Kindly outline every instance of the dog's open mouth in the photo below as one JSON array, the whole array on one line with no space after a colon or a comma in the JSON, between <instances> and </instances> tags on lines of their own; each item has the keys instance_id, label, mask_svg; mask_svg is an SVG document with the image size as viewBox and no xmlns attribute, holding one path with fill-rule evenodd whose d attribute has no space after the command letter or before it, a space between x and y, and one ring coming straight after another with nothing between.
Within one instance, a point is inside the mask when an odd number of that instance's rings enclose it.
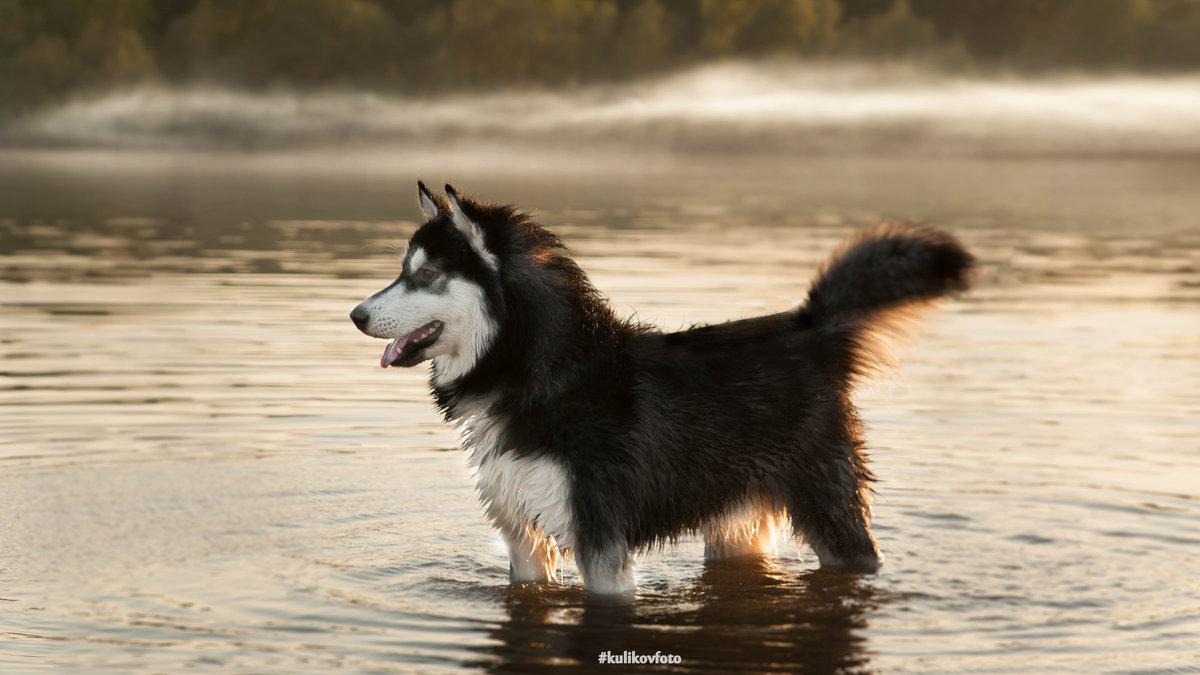
<instances>
[{"instance_id":1,"label":"dog's open mouth","mask_svg":"<svg viewBox=\"0 0 1200 675\"><path fill-rule=\"evenodd\" d=\"M410 367L415 365L421 361L417 356L420 351L436 342L444 326L443 322L436 320L421 327L409 334L398 338L389 343L381 359L380 365L383 369L391 366Z\"/></svg>"}]
</instances>

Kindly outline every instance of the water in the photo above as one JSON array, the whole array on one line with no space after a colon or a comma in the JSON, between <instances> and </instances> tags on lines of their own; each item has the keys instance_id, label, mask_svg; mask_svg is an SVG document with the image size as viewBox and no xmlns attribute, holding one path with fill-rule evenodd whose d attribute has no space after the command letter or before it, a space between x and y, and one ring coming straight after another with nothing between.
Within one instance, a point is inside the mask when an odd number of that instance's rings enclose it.
<instances>
[{"instance_id":1,"label":"water","mask_svg":"<svg viewBox=\"0 0 1200 675\"><path fill-rule=\"evenodd\" d=\"M929 155L716 156L653 150L585 164L548 143L506 165L504 155L405 148L217 153L153 150L6 150L0 157L0 670L13 673L242 672L626 672L595 664L601 651L678 654L673 672L1200 672L1200 193L1200 161L1186 155L1121 157ZM417 177L524 206L561 235L618 309L671 328L779 310L800 300L815 267L844 236L883 217L917 219L958 233L983 262L978 289L931 314L925 332L901 351L902 377L875 382L858 396L879 477L875 531L887 561L878 576L818 573L811 552L785 543L773 559L708 566L695 538L639 558L639 595L629 607L590 601L569 565L566 586L509 588L503 547L480 513L454 433L440 422L426 396L424 370L378 369L382 343L358 334L346 316L357 301L391 280L415 217Z\"/></svg>"}]
</instances>

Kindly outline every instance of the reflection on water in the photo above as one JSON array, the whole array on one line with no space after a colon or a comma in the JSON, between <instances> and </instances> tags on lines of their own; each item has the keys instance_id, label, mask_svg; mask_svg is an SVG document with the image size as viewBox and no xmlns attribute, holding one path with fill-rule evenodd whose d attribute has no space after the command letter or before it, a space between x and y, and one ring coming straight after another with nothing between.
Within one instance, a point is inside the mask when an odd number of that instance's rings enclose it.
<instances>
[{"instance_id":1,"label":"reflection on water","mask_svg":"<svg viewBox=\"0 0 1200 675\"><path fill-rule=\"evenodd\" d=\"M618 171L496 170L453 157L267 153L247 156L28 151L0 154L0 543L0 671L177 672L184 669L274 672L624 671L595 663L600 651L679 654L678 672L1163 672L1194 667L1200 636L1200 311L1200 165L1184 160L777 159L632 162ZM422 372L378 369L378 344L355 331L345 316L355 303L397 272L397 251L414 227L413 178L446 175L465 190L526 205L563 237L619 310L670 327L774 311L798 301L815 266L845 235L881 217L914 218L957 232L984 262L978 289L932 315L928 330L902 353L902 379L870 385L859 396L879 476L876 532L887 562L878 576L821 574L807 551L783 544L774 559L707 566L694 539L640 557L638 598L628 607L588 599L569 566L566 587L508 587L503 548L480 514L456 440L428 403Z\"/></svg>"},{"instance_id":2,"label":"reflection on water","mask_svg":"<svg viewBox=\"0 0 1200 675\"><path fill-rule=\"evenodd\" d=\"M504 593L505 619L488 634L497 642L482 649L488 658L477 663L490 672L510 672L514 663L527 672L558 671L565 665L598 663L600 653L652 655L658 653L679 655L681 670L808 672L865 672L869 658L862 629L867 625L866 615L880 604L868 578L814 571L799 574L761 559L705 565L701 573L681 588L644 592L632 606L588 598L581 590L558 591L535 585L511 588Z\"/></svg>"}]
</instances>

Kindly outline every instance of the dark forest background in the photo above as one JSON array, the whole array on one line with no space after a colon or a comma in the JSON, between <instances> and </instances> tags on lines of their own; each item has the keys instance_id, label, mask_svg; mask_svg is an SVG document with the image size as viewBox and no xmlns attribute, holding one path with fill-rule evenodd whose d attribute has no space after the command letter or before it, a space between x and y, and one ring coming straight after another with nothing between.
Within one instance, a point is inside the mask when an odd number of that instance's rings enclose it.
<instances>
[{"instance_id":1,"label":"dark forest background","mask_svg":"<svg viewBox=\"0 0 1200 675\"><path fill-rule=\"evenodd\" d=\"M145 83L206 84L240 87L347 87L418 93L449 90L523 86L565 86L651 75L719 58L910 59L948 68L1017 70L1073 69L1164 72L1200 69L1200 0L447 0L439 3L426 0L0 0L0 111L12 114L48 104L77 93Z\"/></svg>"}]
</instances>

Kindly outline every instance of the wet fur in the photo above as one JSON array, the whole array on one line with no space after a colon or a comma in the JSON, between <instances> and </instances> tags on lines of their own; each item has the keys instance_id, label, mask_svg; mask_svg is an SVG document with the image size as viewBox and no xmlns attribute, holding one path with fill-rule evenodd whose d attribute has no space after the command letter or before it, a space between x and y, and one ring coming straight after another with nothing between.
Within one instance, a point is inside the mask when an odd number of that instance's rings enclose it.
<instances>
[{"instance_id":1,"label":"wet fur","mask_svg":"<svg viewBox=\"0 0 1200 675\"><path fill-rule=\"evenodd\" d=\"M822 565L874 571L882 561L869 529L871 481L859 419L850 397L855 381L886 362L886 338L906 325L915 309L966 286L973 259L950 235L910 225L881 225L856 236L821 270L803 306L776 314L669 333L616 316L555 236L512 208L462 199L448 187L452 205L422 191L422 203L432 216L409 243L437 258L446 270L479 286L493 335L477 359L448 376L443 362L433 359L433 398L447 420L461 425L486 510L509 544L514 581L554 579L558 547L572 551L588 590L612 594L633 590L632 554L692 532L704 533L710 558L737 555L759 549L776 522L789 521L794 534L812 546ZM460 216L479 230L464 232Z\"/></svg>"}]
</instances>

